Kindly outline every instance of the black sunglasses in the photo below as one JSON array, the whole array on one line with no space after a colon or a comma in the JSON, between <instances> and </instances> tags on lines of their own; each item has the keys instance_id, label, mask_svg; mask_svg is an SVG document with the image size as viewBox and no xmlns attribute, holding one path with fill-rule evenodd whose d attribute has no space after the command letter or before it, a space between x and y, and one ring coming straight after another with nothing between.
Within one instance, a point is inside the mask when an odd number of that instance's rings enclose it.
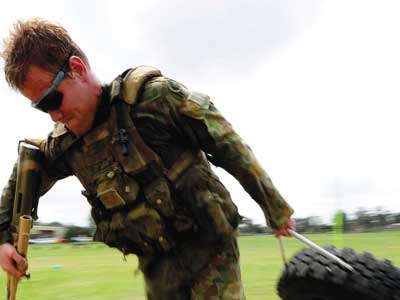
<instances>
[{"instance_id":1,"label":"black sunglasses","mask_svg":"<svg viewBox=\"0 0 400 300\"><path fill-rule=\"evenodd\" d=\"M51 86L37 102L32 102L31 105L34 108L46 113L59 109L62 103L63 98L63 94L56 90L59 85L64 78L68 68L69 59L72 55L72 51L71 51L60 70L56 75L53 81Z\"/></svg>"}]
</instances>

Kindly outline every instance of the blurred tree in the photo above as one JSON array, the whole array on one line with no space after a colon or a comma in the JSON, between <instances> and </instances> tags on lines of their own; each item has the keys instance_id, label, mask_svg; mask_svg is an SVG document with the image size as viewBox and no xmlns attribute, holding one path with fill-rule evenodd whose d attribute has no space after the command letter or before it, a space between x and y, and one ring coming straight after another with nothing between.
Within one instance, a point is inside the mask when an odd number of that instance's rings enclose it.
<instances>
[{"instance_id":1,"label":"blurred tree","mask_svg":"<svg viewBox=\"0 0 400 300\"><path fill-rule=\"evenodd\" d=\"M242 219L239 225L239 233L244 234L257 234L266 233L268 232L267 228L258 224L254 224L252 220L246 217L242 217Z\"/></svg>"},{"instance_id":2,"label":"blurred tree","mask_svg":"<svg viewBox=\"0 0 400 300\"><path fill-rule=\"evenodd\" d=\"M66 231L65 233L65 237L67 240L71 240L72 237L83 236L92 236L92 232L90 228L84 227L73 226L69 226Z\"/></svg>"}]
</instances>

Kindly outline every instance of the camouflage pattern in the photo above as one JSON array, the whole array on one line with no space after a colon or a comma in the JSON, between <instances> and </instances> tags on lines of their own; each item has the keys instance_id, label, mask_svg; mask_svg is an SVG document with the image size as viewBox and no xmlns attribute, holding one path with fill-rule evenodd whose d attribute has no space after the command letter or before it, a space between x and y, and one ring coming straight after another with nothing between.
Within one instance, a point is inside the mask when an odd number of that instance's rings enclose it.
<instances>
[{"instance_id":1,"label":"camouflage pattern","mask_svg":"<svg viewBox=\"0 0 400 300\"><path fill-rule=\"evenodd\" d=\"M147 298L151 300L201 300L205 299L210 300L244 300L245 298L241 279L239 261L239 252L237 246L236 240L233 236L232 238L222 243L218 244L213 248L200 248L191 246L187 244L181 248L178 255L172 253L158 259L150 258L139 258L141 268L145 276ZM192 252L186 255L186 249ZM200 243L194 242L196 246Z\"/></svg>"},{"instance_id":2,"label":"camouflage pattern","mask_svg":"<svg viewBox=\"0 0 400 300\"><path fill-rule=\"evenodd\" d=\"M207 267L201 271L195 283L191 289L191 300L200 300L205 299L214 300L245 300L244 292L241 277L239 258L239 252L235 244L235 248L224 251L212 259Z\"/></svg>"},{"instance_id":3,"label":"camouflage pattern","mask_svg":"<svg viewBox=\"0 0 400 300\"><path fill-rule=\"evenodd\" d=\"M14 166L12 173L6 185L3 190L1 198L0 211L0 244L7 242L12 243L13 241L11 231L11 225L13 205L16 186L17 174L17 167L18 169L17 162Z\"/></svg>"},{"instance_id":4,"label":"camouflage pattern","mask_svg":"<svg viewBox=\"0 0 400 300\"><path fill-rule=\"evenodd\" d=\"M264 213L269 226L276 229L287 222L293 211L274 186L270 178L260 165L251 150L234 130L231 125L222 115L206 95L190 91L185 86L165 77L157 77L148 82L144 90L142 100L135 107L133 114L134 119L141 119L163 125L168 131L177 133L181 141L188 147L194 147L202 149L207 155L208 159L215 165L223 168L236 178L250 195L260 206Z\"/></svg>"},{"instance_id":5,"label":"camouflage pattern","mask_svg":"<svg viewBox=\"0 0 400 300\"><path fill-rule=\"evenodd\" d=\"M133 253L138 255L141 269L145 276L149 299L244 299L239 270L239 258L235 236L240 217L229 193L212 170L208 162L224 168L237 179L262 209L270 226L275 229L286 223L293 211L275 188L267 174L258 163L249 147L244 143L206 95L189 90L180 83L162 76L151 68L137 68L127 75L123 87L117 79L103 89L102 102L110 103L107 117L81 138L77 138L61 124L57 124L53 132L40 145L45 157L41 179L40 194L47 192L57 180L75 174L85 188L84 194L92 207L92 214L97 226L94 238L120 250L126 254ZM0 208L0 243L9 241L9 223L15 185L15 170L3 192ZM129 139L129 156L122 155L118 139L117 118L121 118L127 130ZM122 114L115 109L120 94L125 102ZM133 75L136 71L142 72L138 78Z\"/></svg>"}]
</instances>

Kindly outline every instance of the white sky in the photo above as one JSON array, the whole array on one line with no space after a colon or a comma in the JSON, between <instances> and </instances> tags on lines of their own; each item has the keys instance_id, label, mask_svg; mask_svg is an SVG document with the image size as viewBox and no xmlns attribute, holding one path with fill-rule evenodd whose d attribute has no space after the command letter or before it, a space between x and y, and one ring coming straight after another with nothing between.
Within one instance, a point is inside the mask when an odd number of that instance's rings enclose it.
<instances>
[{"instance_id":1,"label":"white sky","mask_svg":"<svg viewBox=\"0 0 400 300\"><path fill-rule=\"evenodd\" d=\"M399 182L400 156L398 105L400 74L400 17L400 2L380 0L312 1L219 0L187 1L170 0L124 1L8 1L2 4L0 15L0 37L4 38L15 19L37 16L60 22L88 55L93 69L105 83L127 68L143 64L155 66L167 76L183 83L190 88L210 95L213 101L252 148L277 187L296 211L295 217L318 215L328 220L339 207L350 213L360 207L372 210L378 206L388 210L400 212L400 186ZM17 141L25 137L45 137L53 126L48 116L30 109L28 101L8 88L1 71L0 86L0 98L3 104L0 110L1 145L0 160L0 184L5 184L17 155ZM39 215L41 221L58 221L83 225L88 220L89 206L80 194L80 184L73 178L59 182L41 201ZM242 214L263 223L262 212L235 180L222 171L216 170L230 191Z\"/></svg>"}]
</instances>

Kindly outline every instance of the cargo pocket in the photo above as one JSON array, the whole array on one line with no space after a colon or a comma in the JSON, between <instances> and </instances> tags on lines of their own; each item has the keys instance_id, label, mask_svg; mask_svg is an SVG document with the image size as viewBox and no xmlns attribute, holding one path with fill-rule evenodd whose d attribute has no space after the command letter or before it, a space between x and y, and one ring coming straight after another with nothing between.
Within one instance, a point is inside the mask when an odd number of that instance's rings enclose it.
<instances>
[{"instance_id":1,"label":"cargo pocket","mask_svg":"<svg viewBox=\"0 0 400 300\"><path fill-rule=\"evenodd\" d=\"M96 192L97 190L97 197L99 198L105 209L115 209L123 206L127 204L132 204L136 202L137 197L139 190L139 186L137 182L131 177L125 174L119 166L118 164L114 164L102 172L96 179L97 185Z\"/></svg>"},{"instance_id":2,"label":"cargo pocket","mask_svg":"<svg viewBox=\"0 0 400 300\"><path fill-rule=\"evenodd\" d=\"M186 232L192 232L196 230L196 227L194 223L193 217L191 217L186 208L175 205L174 201L171 194L170 186L166 178L158 178L150 184L143 188L146 200L161 216L166 218L171 221L172 227L175 231L183 233Z\"/></svg>"},{"instance_id":3,"label":"cargo pocket","mask_svg":"<svg viewBox=\"0 0 400 300\"><path fill-rule=\"evenodd\" d=\"M165 225L159 213L146 202L142 202L134 208L130 210L126 217L124 233L128 239L139 241L139 246L142 250L144 254L152 254L156 251L169 251L172 246L170 239L167 237Z\"/></svg>"},{"instance_id":4,"label":"cargo pocket","mask_svg":"<svg viewBox=\"0 0 400 300\"><path fill-rule=\"evenodd\" d=\"M125 245L123 237L124 226L126 215L120 212L117 212L112 215L109 220L100 221L97 226L94 236L94 241L103 242L109 246L114 247L119 249L125 253Z\"/></svg>"},{"instance_id":5,"label":"cargo pocket","mask_svg":"<svg viewBox=\"0 0 400 300\"><path fill-rule=\"evenodd\" d=\"M163 216L167 218L170 218L174 216L174 206L171 197L169 184L165 178L158 178L144 188L144 192L147 202Z\"/></svg>"},{"instance_id":6,"label":"cargo pocket","mask_svg":"<svg viewBox=\"0 0 400 300\"><path fill-rule=\"evenodd\" d=\"M93 240L98 242L102 242L106 244L111 247L116 247L116 236L112 233L110 229L110 225L108 221L102 221L96 224L96 230L94 235Z\"/></svg>"},{"instance_id":7,"label":"cargo pocket","mask_svg":"<svg viewBox=\"0 0 400 300\"><path fill-rule=\"evenodd\" d=\"M234 231L234 229L227 217L227 213L224 209L224 199L218 194L207 189L205 190L196 191L196 194L193 196L196 198L197 208L194 209L201 227L205 229L210 235L215 235L216 238L225 237L231 236Z\"/></svg>"},{"instance_id":8,"label":"cargo pocket","mask_svg":"<svg viewBox=\"0 0 400 300\"><path fill-rule=\"evenodd\" d=\"M181 196L183 201L189 209L200 229L204 231L207 236L211 239L218 239L231 237L236 228L240 218L235 205L232 201L228 192L219 181L217 177L209 171L207 167L198 165L190 168L185 175L175 182L177 189Z\"/></svg>"},{"instance_id":9,"label":"cargo pocket","mask_svg":"<svg viewBox=\"0 0 400 300\"><path fill-rule=\"evenodd\" d=\"M215 179L211 182L209 182L209 188L215 200L220 206L225 215L225 219L233 229L237 228L240 222L241 218L237 207L231 198L230 194L223 184L219 180L216 176L210 175Z\"/></svg>"}]
</instances>

